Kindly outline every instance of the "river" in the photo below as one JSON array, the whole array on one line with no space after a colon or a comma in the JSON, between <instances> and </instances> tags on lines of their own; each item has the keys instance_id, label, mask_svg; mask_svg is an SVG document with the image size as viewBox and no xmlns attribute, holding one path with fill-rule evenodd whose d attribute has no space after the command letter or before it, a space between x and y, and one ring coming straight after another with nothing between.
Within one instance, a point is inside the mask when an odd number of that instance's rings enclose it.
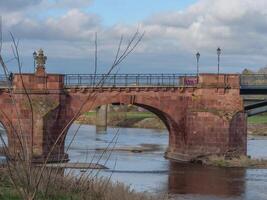
<instances>
[{"instance_id":1,"label":"river","mask_svg":"<svg viewBox=\"0 0 267 200\"><path fill-rule=\"evenodd\" d=\"M118 140L110 144L116 135L118 130L117 128L108 128L107 134L96 134L95 126L83 125L80 128L75 141L71 146L69 152L70 160L74 162L77 161L92 161L92 155L95 155L93 159L95 163L102 156L102 151L96 151L94 150L104 148L110 145L109 149L114 145L118 148L150 146L151 145L155 146L155 150L141 153L136 153L121 151L114 151L109 158L108 153L103 156L100 163L105 165L110 169L101 171L100 176L108 177L112 174L112 180L122 182L130 186L137 191L145 191L155 193L167 193L179 199L196 200L219 200L226 199L237 200L241 199L252 200L267 200L267 169L229 169L189 164L182 164L168 160L164 158L164 152L168 145L168 132L149 129L123 128L119 128L119 133ZM261 137L248 140L248 154L255 158L267 158L267 138ZM68 144L72 137L78 125L73 125L70 130L66 139ZM108 162L106 163L108 157Z\"/></svg>"},{"instance_id":2,"label":"river","mask_svg":"<svg viewBox=\"0 0 267 200\"><path fill-rule=\"evenodd\" d=\"M113 182L119 181L126 184L136 191L148 192L156 194L168 194L175 199L190 200L252 200L267 200L267 169L233 169L225 168L209 167L193 164L182 164L168 160L164 158L164 152L168 145L168 132L149 129L123 128L108 128L107 133L103 134L96 133L95 126L85 125L81 125L74 141L69 148L68 154L71 162L99 162L108 167L108 170L101 170L98 176L110 177ZM248 154L255 158L267 158L267 137L255 137L248 140ZM72 138L78 127L79 126L75 124L71 126L66 139L66 149ZM135 148L137 147L144 147L147 151L140 153L135 153L123 150L129 148ZM103 155L103 149L108 148L110 150L114 147L122 151L108 151ZM76 173L85 173L82 171L76 170ZM95 170L93 173L99 172Z\"/></svg>"}]
</instances>

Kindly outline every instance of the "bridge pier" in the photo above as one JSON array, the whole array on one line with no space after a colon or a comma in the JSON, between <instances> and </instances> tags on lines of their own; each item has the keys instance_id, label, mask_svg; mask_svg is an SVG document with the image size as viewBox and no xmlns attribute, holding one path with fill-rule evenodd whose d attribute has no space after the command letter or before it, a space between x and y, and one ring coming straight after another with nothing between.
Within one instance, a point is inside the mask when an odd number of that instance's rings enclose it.
<instances>
[{"instance_id":1,"label":"bridge pier","mask_svg":"<svg viewBox=\"0 0 267 200\"><path fill-rule=\"evenodd\" d=\"M209 74L202 74L200 77L200 84L192 93L192 97L185 102L184 103L187 107L184 113L184 118L177 123L182 124L182 128L172 127L170 130L170 134L169 147L165 155L168 158L181 161L189 161L201 157L212 155L220 155L233 156L246 155L247 149L247 117L243 107L243 101L239 94L239 81L237 75L221 75L218 83L217 76Z\"/></svg>"},{"instance_id":2,"label":"bridge pier","mask_svg":"<svg viewBox=\"0 0 267 200\"><path fill-rule=\"evenodd\" d=\"M97 107L96 114L96 132L99 133L106 133L107 129L107 117L108 105L103 105L98 108Z\"/></svg>"},{"instance_id":3,"label":"bridge pier","mask_svg":"<svg viewBox=\"0 0 267 200\"><path fill-rule=\"evenodd\" d=\"M222 110L222 115L217 114L207 111L194 111L187 114L185 127L184 132L184 138L177 137L177 130L171 130L170 133L169 146L167 152L165 153L165 157L171 159L186 162L199 158L213 155L234 156L246 155L247 148L246 127L246 116L243 112L237 113L223 112Z\"/></svg>"}]
</instances>

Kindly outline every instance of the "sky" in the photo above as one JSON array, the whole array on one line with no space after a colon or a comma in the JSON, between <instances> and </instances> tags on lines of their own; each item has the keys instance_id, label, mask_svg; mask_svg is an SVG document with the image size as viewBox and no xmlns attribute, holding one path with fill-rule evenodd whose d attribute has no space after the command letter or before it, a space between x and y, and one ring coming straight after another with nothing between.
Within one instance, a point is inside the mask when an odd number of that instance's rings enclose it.
<instances>
[{"instance_id":1,"label":"sky","mask_svg":"<svg viewBox=\"0 0 267 200\"><path fill-rule=\"evenodd\" d=\"M13 58L10 31L19 42L19 50L24 72L33 72L33 62L32 53L40 48L43 49L48 58L46 66L48 72L55 73L94 73L95 32L97 33L98 49L98 73L105 73L110 67L114 61L121 37L123 37L121 52L126 47L128 42L138 29L140 36L144 31L144 36L133 52L115 69L120 73L196 73L196 53L200 51L200 72L205 73L217 72L217 57L216 50L219 46L222 50L220 68L221 73L240 73L245 67L255 71L267 65L267 0L261 0L134 0L0 0L0 14L2 18L3 45L1 52L10 70L17 71L17 65Z\"/></svg>"}]
</instances>

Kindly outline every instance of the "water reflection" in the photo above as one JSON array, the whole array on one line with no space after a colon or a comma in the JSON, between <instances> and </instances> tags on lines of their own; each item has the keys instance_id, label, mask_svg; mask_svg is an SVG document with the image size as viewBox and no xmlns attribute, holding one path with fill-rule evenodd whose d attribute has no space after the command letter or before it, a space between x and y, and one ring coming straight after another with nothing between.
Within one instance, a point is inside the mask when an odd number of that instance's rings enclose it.
<instances>
[{"instance_id":1,"label":"water reflection","mask_svg":"<svg viewBox=\"0 0 267 200\"><path fill-rule=\"evenodd\" d=\"M0 141L0 147L3 146L4 146L3 141L4 141L6 145L8 141L7 142L7 138L6 131L4 127L0 122L0 135L2 139Z\"/></svg>"},{"instance_id":2,"label":"water reflection","mask_svg":"<svg viewBox=\"0 0 267 200\"><path fill-rule=\"evenodd\" d=\"M236 197L241 196L244 192L245 185L244 180L247 172L243 169L224 169L212 167L204 167L200 165L181 164L174 162L170 162L168 184L168 189L169 193L174 194L189 194L193 195L195 194L199 195L216 196L229 197L233 196Z\"/></svg>"},{"instance_id":3,"label":"water reflection","mask_svg":"<svg viewBox=\"0 0 267 200\"><path fill-rule=\"evenodd\" d=\"M120 128L120 135L116 144L116 148L141 147L145 144L154 145L157 147L152 151L148 151L140 153L136 153L124 151L114 151L109 158L108 154L102 156L102 149L106 148L116 133L118 129L108 128L107 134L96 134L96 130L94 126L82 125L68 153L72 162L82 162L91 161L96 162L102 157L99 164L104 164L110 169L101 171L99 175L109 178L112 173L112 181L117 182L122 182L134 189L138 191L146 191L154 193L167 193L175 199L200 200L222 200L226 199L231 200L253 200L267 200L267 169L234 169L210 167L206 167L199 165L182 164L164 159L164 152L168 144L168 133L155 131L150 129L138 129ZM255 158L262 158L267 156L267 138L257 138L248 142L248 154ZM66 146L70 143L77 127L77 124L71 127L66 139ZM81 170L76 170L76 173L80 174Z\"/></svg>"},{"instance_id":4,"label":"water reflection","mask_svg":"<svg viewBox=\"0 0 267 200\"><path fill-rule=\"evenodd\" d=\"M146 191L154 193L168 193L176 199L199 200L199 199L208 200L239 200L243 199L248 200L252 199L263 200L267 199L266 195L267 187L267 169L260 170L256 169L225 169L213 167L204 167L200 165L194 165L182 164L164 159L164 152L168 144L168 132L159 132L149 129L137 129L121 128L119 138L115 147L120 148L142 146L144 143L149 144L156 144L161 147L153 151L138 153L119 151L114 151L106 164L109 169L101 171L100 176L109 177L112 173L112 181L119 181L131 186L134 189L138 191ZM90 160L94 156L96 161L100 156L102 152L94 149L106 147L115 135L117 130L109 127L106 134L96 134L94 126L82 126L73 145L69 154L71 161L84 161L85 156ZM265 157L267 154L267 140L264 138L248 141L248 151L251 156L255 158ZM69 133L67 139L71 137L72 133L75 129L75 125ZM102 165L107 157L103 157ZM116 167L113 166L116 161Z\"/></svg>"}]
</instances>

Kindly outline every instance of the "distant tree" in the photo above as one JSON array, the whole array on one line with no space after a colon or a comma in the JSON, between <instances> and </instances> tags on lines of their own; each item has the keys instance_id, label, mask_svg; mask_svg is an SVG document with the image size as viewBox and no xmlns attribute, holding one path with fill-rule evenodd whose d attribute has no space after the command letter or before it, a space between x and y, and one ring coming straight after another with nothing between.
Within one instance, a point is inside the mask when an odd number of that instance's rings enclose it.
<instances>
[{"instance_id":1,"label":"distant tree","mask_svg":"<svg viewBox=\"0 0 267 200\"><path fill-rule=\"evenodd\" d=\"M258 73L263 74L267 74L267 65L266 67L260 68L258 71Z\"/></svg>"},{"instance_id":2,"label":"distant tree","mask_svg":"<svg viewBox=\"0 0 267 200\"><path fill-rule=\"evenodd\" d=\"M254 74L254 72L253 71L246 68L242 71L242 74L247 75Z\"/></svg>"}]
</instances>

